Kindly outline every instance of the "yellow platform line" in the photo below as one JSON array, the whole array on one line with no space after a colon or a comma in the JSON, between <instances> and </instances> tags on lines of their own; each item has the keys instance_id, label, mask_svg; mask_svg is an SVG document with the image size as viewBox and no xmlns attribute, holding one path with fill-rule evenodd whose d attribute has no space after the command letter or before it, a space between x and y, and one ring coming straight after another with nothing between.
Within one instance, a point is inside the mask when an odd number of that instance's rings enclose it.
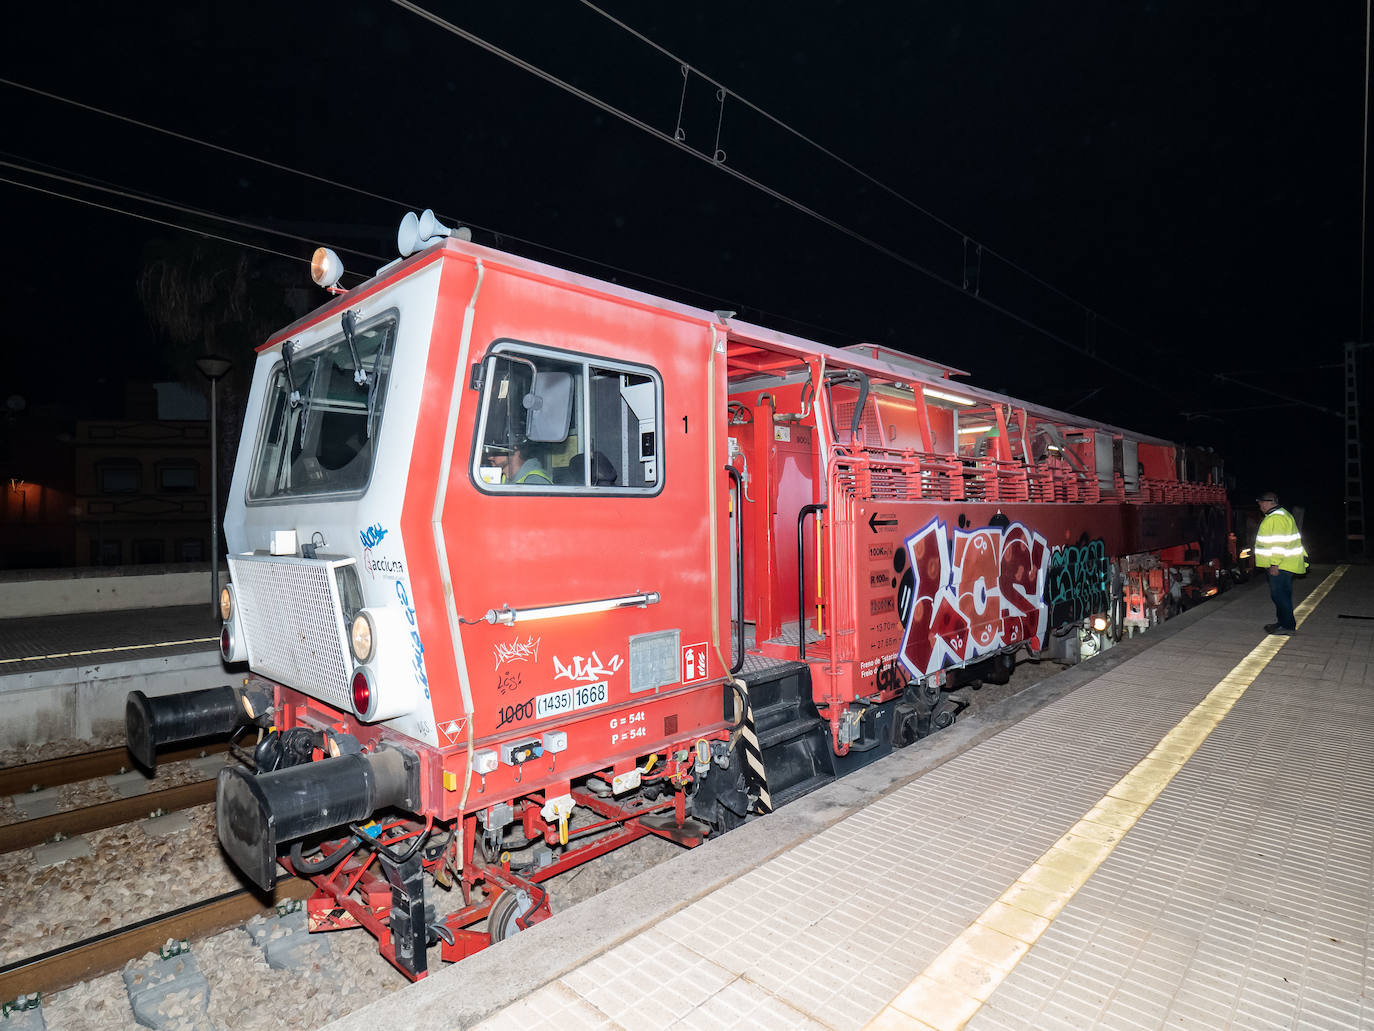
<instances>
[{"instance_id":1,"label":"yellow platform line","mask_svg":"<svg viewBox=\"0 0 1374 1031\"><path fill-rule=\"evenodd\" d=\"M22 657L0 659L0 665L15 663L61 659L155 648L162 648L194 644L219 643L220 637L211 637L163 642L110 647Z\"/></svg>"},{"instance_id":2,"label":"yellow platform line","mask_svg":"<svg viewBox=\"0 0 1374 1031\"><path fill-rule=\"evenodd\" d=\"M869 1031L956 1031L964 1027L1065 907L1279 651L1290 638L1270 634L1235 666L1175 727L1080 820L1019 877L1013 885L965 930L868 1025ZM1330 574L1295 611L1299 627L1349 568L1342 565Z\"/></svg>"}]
</instances>

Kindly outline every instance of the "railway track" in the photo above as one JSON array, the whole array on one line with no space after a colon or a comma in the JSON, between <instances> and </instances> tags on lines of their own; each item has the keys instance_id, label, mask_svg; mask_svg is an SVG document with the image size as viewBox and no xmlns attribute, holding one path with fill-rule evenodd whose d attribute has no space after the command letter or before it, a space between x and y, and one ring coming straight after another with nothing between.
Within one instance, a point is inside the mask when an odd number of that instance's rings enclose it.
<instances>
[{"instance_id":1,"label":"railway track","mask_svg":"<svg viewBox=\"0 0 1374 1031\"><path fill-rule=\"evenodd\" d=\"M212 802L215 797L216 780L212 778L165 789L0 826L0 855L46 842L116 826L146 817L155 811L170 812Z\"/></svg>"},{"instance_id":2,"label":"railway track","mask_svg":"<svg viewBox=\"0 0 1374 1031\"><path fill-rule=\"evenodd\" d=\"M44 788L59 786L103 776L118 774L133 768L133 761L126 747L117 747L0 769L0 796L20 794ZM215 742L195 747L190 747L159 754L158 763L168 763L193 759L226 751L229 747L226 742Z\"/></svg>"},{"instance_id":3,"label":"railway track","mask_svg":"<svg viewBox=\"0 0 1374 1031\"><path fill-rule=\"evenodd\" d=\"M120 969L124 964L158 948L170 939L200 939L241 924L254 916L271 911L277 903L291 899L306 899L315 889L310 882L293 878L280 881L270 902L250 890L232 891L34 956L0 966L0 999L13 999L25 994L55 992L81 982Z\"/></svg>"},{"instance_id":4,"label":"railway track","mask_svg":"<svg viewBox=\"0 0 1374 1031\"><path fill-rule=\"evenodd\" d=\"M0 855L52 841L120 825L147 817L153 813L169 813L214 801L215 779L209 778L198 781L60 812L0 826ZM126 772L133 765L126 749L119 747L0 770L0 794L20 795L42 788L76 783L102 776ZM189 760L226 752L228 743L217 744L168 752L158 758L164 763Z\"/></svg>"}]
</instances>

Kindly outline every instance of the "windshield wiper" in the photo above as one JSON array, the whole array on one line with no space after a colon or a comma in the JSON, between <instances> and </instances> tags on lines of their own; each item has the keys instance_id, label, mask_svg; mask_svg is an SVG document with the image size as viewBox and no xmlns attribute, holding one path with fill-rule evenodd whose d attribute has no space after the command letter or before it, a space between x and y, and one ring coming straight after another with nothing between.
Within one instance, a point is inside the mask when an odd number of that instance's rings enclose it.
<instances>
[{"instance_id":1,"label":"windshield wiper","mask_svg":"<svg viewBox=\"0 0 1374 1031\"><path fill-rule=\"evenodd\" d=\"M311 368L305 401L305 406L300 419L300 435L303 442L308 439L309 428L312 411L314 407L313 400L317 382L319 378L319 368L321 356L318 352L311 360Z\"/></svg>"},{"instance_id":2,"label":"windshield wiper","mask_svg":"<svg viewBox=\"0 0 1374 1031\"><path fill-rule=\"evenodd\" d=\"M347 342L354 365L354 382L359 386L369 383L369 376L360 359L355 337L357 318L355 311L349 310L342 314L341 320L343 332Z\"/></svg>"},{"instance_id":3,"label":"windshield wiper","mask_svg":"<svg viewBox=\"0 0 1374 1031\"><path fill-rule=\"evenodd\" d=\"M288 399L292 408L298 408L301 403L301 397L294 380L292 365L292 359L295 349L295 343L287 340L282 346L281 352L283 361L285 375L288 383L289 391Z\"/></svg>"},{"instance_id":4,"label":"windshield wiper","mask_svg":"<svg viewBox=\"0 0 1374 1031\"><path fill-rule=\"evenodd\" d=\"M366 434L369 438L373 435L374 413L374 405L377 382L375 372L370 375L363 366L356 343L356 333L357 315L352 309L343 313L341 317L342 329L349 347L354 366L354 383L360 386L366 385L368 389L367 404L367 417L365 425Z\"/></svg>"}]
</instances>

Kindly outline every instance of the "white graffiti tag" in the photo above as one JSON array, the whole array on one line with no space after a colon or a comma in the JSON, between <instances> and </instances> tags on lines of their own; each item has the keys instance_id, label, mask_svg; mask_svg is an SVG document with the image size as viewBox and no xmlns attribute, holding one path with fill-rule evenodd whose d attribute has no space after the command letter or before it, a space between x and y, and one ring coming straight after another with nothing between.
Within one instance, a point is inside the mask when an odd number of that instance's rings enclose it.
<instances>
[{"instance_id":1,"label":"white graffiti tag","mask_svg":"<svg viewBox=\"0 0 1374 1031\"><path fill-rule=\"evenodd\" d=\"M605 665L594 650L590 657L574 656L571 666L562 662L558 657L554 656L555 679L567 679L575 681L594 682L609 676L619 670L624 663L617 653Z\"/></svg>"},{"instance_id":2,"label":"white graffiti tag","mask_svg":"<svg viewBox=\"0 0 1374 1031\"><path fill-rule=\"evenodd\" d=\"M499 642L493 647L497 670L504 663L517 661L528 662L532 661L537 662L539 648L543 638L536 639L531 636L525 641L516 640L509 643Z\"/></svg>"}]
</instances>

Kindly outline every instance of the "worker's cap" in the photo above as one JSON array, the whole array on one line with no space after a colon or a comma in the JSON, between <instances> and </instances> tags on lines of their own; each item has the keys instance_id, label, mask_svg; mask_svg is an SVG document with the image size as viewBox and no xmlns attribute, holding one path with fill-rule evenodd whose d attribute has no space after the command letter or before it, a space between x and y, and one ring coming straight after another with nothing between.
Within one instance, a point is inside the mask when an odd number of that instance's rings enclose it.
<instances>
[{"instance_id":1,"label":"worker's cap","mask_svg":"<svg viewBox=\"0 0 1374 1031\"><path fill-rule=\"evenodd\" d=\"M509 455L528 446L528 438L519 433L512 433L502 438L486 440L483 445L484 452L491 455Z\"/></svg>"},{"instance_id":2,"label":"worker's cap","mask_svg":"<svg viewBox=\"0 0 1374 1031\"><path fill-rule=\"evenodd\" d=\"M1258 502L1267 502L1278 503L1279 498L1275 491L1270 490L1261 493L1254 499Z\"/></svg>"}]
</instances>

